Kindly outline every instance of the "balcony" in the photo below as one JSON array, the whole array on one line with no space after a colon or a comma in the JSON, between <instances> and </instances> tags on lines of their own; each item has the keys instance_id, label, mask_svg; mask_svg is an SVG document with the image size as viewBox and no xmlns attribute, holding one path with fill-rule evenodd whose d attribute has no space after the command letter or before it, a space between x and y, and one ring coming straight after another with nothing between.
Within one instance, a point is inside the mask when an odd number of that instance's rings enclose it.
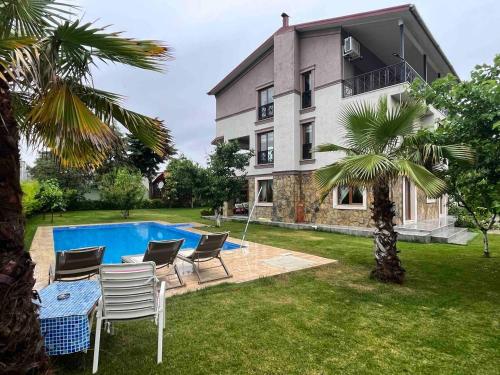
<instances>
[{"instance_id":1,"label":"balcony","mask_svg":"<svg viewBox=\"0 0 500 375\"><path fill-rule=\"evenodd\" d=\"M271 149L269 150L259 151L257 154L257 163L260 164L271 164L274 162L273 155L273 150Z\"/></svg>"},{"instance_id":2,"label":"balcony","mask_svg":"<svg viewBox=\"0 0 500 375\"><path fill-rule=\"evenodd\" d=\"M302 92L302 109L310 108L312 104L312 101L311 90L306 91Z\"/></svg>"},{"instance_id":3,"label":"balcony","mask_svg":"<svg viewBox=\"0 0 500 375\"><path fill-rule=\"evenodd\" d=\"M416 71L406 62L402 62L388 66L343 80L343 97L348 97L399 84L407 82L410 83L418 78L424 81Z\"/></svg>"},{"instance_id":4,"label":"balcony","mask_svg":"<svg viewBox=\"0 0 500 375\"><path fill-rule=\"evenodd\" d=\"M272 118L274 115L274 103L268 103L270 104L261 105L259 108L259 112L258 114L259 120L263 120L268 118Z\"/></svg>"}]
</instances>

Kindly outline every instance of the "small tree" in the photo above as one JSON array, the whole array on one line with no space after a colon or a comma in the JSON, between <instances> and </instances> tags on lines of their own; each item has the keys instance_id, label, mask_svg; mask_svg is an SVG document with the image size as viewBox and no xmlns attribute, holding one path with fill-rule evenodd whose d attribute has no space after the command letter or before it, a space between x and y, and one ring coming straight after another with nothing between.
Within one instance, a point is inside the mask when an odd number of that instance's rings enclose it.
<instances>
[{"instance_id":1,"label":"small tree","mask_svg":"<svg viewBox=\"0 0 500 375\"><path fill-rule=\"evenodd\" d=\"M203 193L207 186L206 170L196 163L182 155L178 158L170 160L165 173L166 177L164 187L162 192L165 199L171 204L194 207L195 203L201 203Z\"/></svg>"},{"instance_id":2,"label":"small tree","mask_svg":"<svg viewBox=\"0 0 500 375\"><path fill-rule=\"evenodd\" d=\"M65 208L65 204L63 192L58 183L54 178L41 182L39 191L35 197L38 201L41 209L44 214L50 211L51 215L51 223L53 223L54 212L63 210Z\"/></svg>"},{"instance_id":3,"label":"small tree","mask_svg":"<svg viewBox=\"0 0 500 375\"><path fill-rule=\"evenodd\" d=\"M121 211L123 217L128 219L130 210L137 207L145 197L146 189L142 183L142 177L139 171L126 168L119 168L103 176L100 187L101 193L101 199L112 204L117 206Z\"/></svg>"},{"instance_id":4,"label":"small tree","mask_svg":"<svg viewBox=\"0 0 500 375\"><path fill-rule=\"evenodd\" d=\"M475 163L469 164L450 160L448 170L443 174L449 188L449 194L454 202L467 211L476 227L480 230L483 236L483 256L489 257L488 231L492 228L500 212L500 185L499 181L500 171L499 163L500 153L500 54L494 60L493 65L486 65L476 66L472 72L470 80L460 82L456 77L449 75L432 83L431 87L414 84L413 93L435 107L447 111L447 117L441 121L435 135L435 143L440 144L467 143L473 150L476 157Z\"/></svg>"},{"instance_id":5,"label":"small tree","mask_svg":"<svg viewBox=\"0 0 500 375\"><path fill-rule=\"evenodd\" d=\"M239 195L245 182L246 173L245 168L249 165L249 161L253 153L251 152L241 152L237 142L231 142L218 144L214 152L209 156L208 179L207 199L216 214L216 224L218 228L221 223L222 207L224 202L231 200Z\"/></svg>"}]
</instances>

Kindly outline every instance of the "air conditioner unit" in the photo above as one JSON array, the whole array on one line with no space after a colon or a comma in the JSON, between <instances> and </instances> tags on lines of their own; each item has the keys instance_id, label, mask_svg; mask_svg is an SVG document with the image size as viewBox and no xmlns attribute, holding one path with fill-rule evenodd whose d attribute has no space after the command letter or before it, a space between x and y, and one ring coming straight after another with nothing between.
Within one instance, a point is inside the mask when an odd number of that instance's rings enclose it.
<instances>
[{"instance_id":1,"label":"air conditioner unit","mask_svg":"<svg viewBox=\"0 0 500 375\"><path fill-rule=\"evenodd\" d=\"M343 56L347 56L353 59L360 57L360 43L353 37L351 36L344 39L344 45Z\"/></svg>"}]
</instances>

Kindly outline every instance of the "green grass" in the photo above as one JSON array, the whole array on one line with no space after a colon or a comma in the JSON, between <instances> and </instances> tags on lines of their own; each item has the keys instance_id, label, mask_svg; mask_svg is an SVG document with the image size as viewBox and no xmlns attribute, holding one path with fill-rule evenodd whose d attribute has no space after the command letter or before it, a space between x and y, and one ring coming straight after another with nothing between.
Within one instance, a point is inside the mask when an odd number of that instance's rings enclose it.
<instances>
[{"instance_id":1,"label":"green grass","mask_svg":"<svg viewBox=\"0 0 500 375\"><path fill-rule=\"evenodd\" d=\"M100 374L361 374L473 374L497 374L500 361L500 276L500 235L492 235L490 240L493 259L481 258L481 241L478 237L468 246L433 244L398 243L407 273L407 282L402 286L381 284L367 278L373 262L370 239L310 231L296 231L259 225L250 225L248 240L337 259L338 264L237 285L226 284L168 299L163 365L155 365L156 347L155 326L147 321L118 324L115 336L102 335ZM131 220L202 221L199 217L199 210L174 209L170 210L133 210ZM71 212L55 218L55 225L121 221L117 211ZM91 373L92 353L92 349L85 355L74 355L56 359L54 363L57 372L72 374ZM28 220L27 243L30 242L37 225L50 225L49 221L36 217ZM230 230L235 237L242 235L242 223L225 223L223 230Z\"/></svg>"}]
</instances>

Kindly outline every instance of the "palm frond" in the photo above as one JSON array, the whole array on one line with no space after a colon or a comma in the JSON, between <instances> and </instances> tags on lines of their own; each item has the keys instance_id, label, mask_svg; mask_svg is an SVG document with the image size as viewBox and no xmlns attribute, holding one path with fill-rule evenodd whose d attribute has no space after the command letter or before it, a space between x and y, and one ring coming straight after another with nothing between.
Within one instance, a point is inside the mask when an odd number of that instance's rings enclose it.
<instances>
[{"instance_id":1,"label":"palm frond","mask_svg":"<svg viewBox=\"0 0 500 375\"><path fill-rule=\"evenodd\" d=\"M165 145L171 142L171 136L162 121L138 113L127 109L121 105L122 97L113 93L96 89L83 85L78 85L76 88L82 101L105 123L110 124L117 121L133 134L133 136L141 141L146 146L159 155L163 155L165 151Z\"/></svg>"},{"instance_id":2,"label":"palm frond","mask_svg":"<svg viewBox=\"0 0 500 375\"><path fill-rule=\"evenodd\" d=\"M373 125L367 130L370 146L378 152L384 151L389 152L399 145L401 139L414 133L417 125L416 121L425 113L425 108L421 103L413 101L408 101L389 110L387 107L387 98L383 96L379 102L378 113Z\"/></svg>"},{"instance_id":3,"label":"palm frond","mask_svg":"<svg viewBox=\"0 0 500 375\"><path fill-rule=\"evenodd\" d=\"M358 153L354 150L350 148L330 143L324 143L326 144L321 144L317 146L314 150L314 152L330 152L343 151L348 155L352 154L356 154Z\"/></svg>"},{"instance_id":4,"label":"palm frond","mask_svg":"<svg viewBox=\"0 0 500 375\"><path fill-rule=\"evenodd\" d=\"M397 167L401 176L407 177L429 197L436 198L445 193L446 189L446 183L423 166L412 162L408 160L395 160L394 163Z\"/></svg>"},{"instance_id":5,"label":"palm frond","mask_svg":"<svg viewBox=\"0 0 500 375\"><path fill-rule=\"evenodd\" d=\"M52 26L59 22L72 13L72 9L77 8L72 5L52 0L0 0L0 38L5 38L12 35L17 36L31 36L42 37L46 28Z\"/></svg>"},{"instance_id":6,"label":"palm frond","mask_svg":"<svg viewBox=\"0 0 500 375\"><path fill-rule=\"evenodd\" d=\"M339 121L346 131L345 138L345 142L348 148L355 150L359 153L361 150L365 150L369 143L368 131L373 126L373 122L376 117L376 112L375 108L366 102L355 102L344 107L340 112Z\"/></svg>"},{"instance_id":7,"label":"palm frond","mask_svg":"<svg viewBox=\"0 0 500 375\"><path fill-rule=\"evenodd\" d=\"M52 88L47 94L36 101L34 106L26 117L27 127L26 131L28 142L33 143L42 143L51 148L54 153L60 158L63 164L84 167L89 164L98 165L103 161L107 153L116 140L116 136L110 127L88 109L78 96L73 93L68 85L62 84Z\"/></svg>"},{"instance_id":8,"label":"palm frond","mask_svg":"<svg viewBox=\"0 0 500 375\"><path fill-rule=\"evenodd\" d=\"M55 30L51 39L52 47L58 51L67 66L71 66L71 62L78 64L85 62L94 57L104 62L108 61L121 63L144 69L156 71L162 71L161 61L170 58L169 49L159 42L150 40L138 40L121 37L121 33L111 33L105 32L105 28L95 28L92 23L82 24L77 20L72 22L66 22L58 26Z\"/></svg>"}]
</instances>

